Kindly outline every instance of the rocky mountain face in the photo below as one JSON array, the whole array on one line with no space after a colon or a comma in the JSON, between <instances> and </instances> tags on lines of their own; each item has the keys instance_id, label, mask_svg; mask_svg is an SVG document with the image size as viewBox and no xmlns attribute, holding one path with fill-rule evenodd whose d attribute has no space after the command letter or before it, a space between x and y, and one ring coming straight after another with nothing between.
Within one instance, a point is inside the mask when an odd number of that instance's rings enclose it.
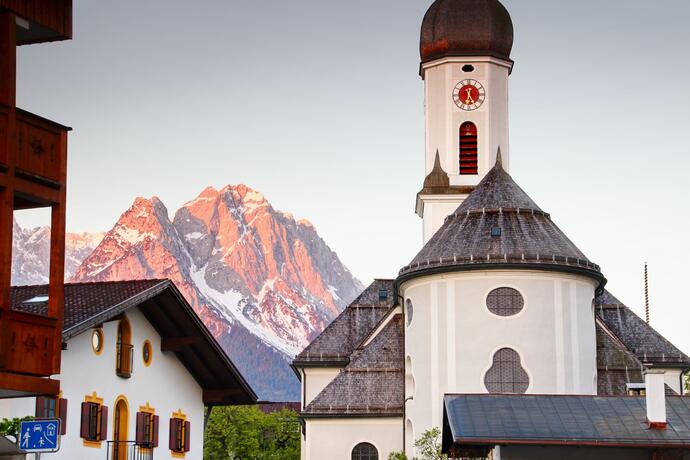
<instances>
[{"instance_id":1,"label":"rocky mountain face","mask_svg":"<svg viewBox=\"0 0 690 460\"><path fill-rule=\"evenodd\" d=\"M299 384L289 367L290 359L305 347L363 288L307 221L297 221L290 215L274 209L263 195L244 185L236 185L221 189L207 188L197 197L180 208L171 220L166 208L158 198L146 199L138 198L75 271L71 280L81 282L152 278L171 278L194 307L263 400L299 400Z\"/></svg>"},{"instance_id":2,"label":"rocky mountain face","mask_svg":"<svg viewBox=\"0 0 690 460\"><path fill-rule=\"evenodd\" d=\"M15 220L13 230L12 279L12 285L30 285L43 284L48 283L50 247L50 227L21 228ZM83 260L88 255L93 251L103 238L104 233L83 233L79 234L67 233L66 238L66 249L65 276L68 280L75 272Z\"/></svg>"}]
</instances>

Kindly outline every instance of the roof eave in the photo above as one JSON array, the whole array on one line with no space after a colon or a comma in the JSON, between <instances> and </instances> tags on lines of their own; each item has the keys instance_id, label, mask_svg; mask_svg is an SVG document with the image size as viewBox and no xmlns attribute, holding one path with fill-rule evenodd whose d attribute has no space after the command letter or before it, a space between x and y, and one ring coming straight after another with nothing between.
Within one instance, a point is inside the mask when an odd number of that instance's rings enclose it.
<instances>
[{"instance_id":1,"label":"roof eave","mask_svg":"<svg viewBox=\"0 0 690 460\"><path fill-rule=\"evenodd\" d=\"M596 289L597 295L604 290L607 280L602 273L583 268L565 265L542 263L502 263L498 262L486 263L477 262L472 264L431 266L403 273L398 277L394 285L395 291L397 294L401 285L405 282L413 279L431 275L459 272L481 270L526 270L549 271L564 273L575 274L588 277L595 280L599 283Z\"/></svg>"}]
</instances>

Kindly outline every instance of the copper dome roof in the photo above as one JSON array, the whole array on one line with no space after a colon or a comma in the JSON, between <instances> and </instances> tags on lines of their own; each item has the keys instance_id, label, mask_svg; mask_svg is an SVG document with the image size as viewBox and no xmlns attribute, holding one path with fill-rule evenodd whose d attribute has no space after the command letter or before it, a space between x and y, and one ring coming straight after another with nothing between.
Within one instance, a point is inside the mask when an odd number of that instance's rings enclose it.
<instances>
[{"instance_id":1,"label":"copper dome roof","mask_svg":"<svg viewBox=\"0 0 690 460\"><path fill-rule=\"evenodd\" d=\"M504 6L497 0L436 0L427 11L422 24L420 46L420 51L422 63L448 56L492 56L509 60L513 42L513 25L510 15Z\"/></svg>"}]
</instances>

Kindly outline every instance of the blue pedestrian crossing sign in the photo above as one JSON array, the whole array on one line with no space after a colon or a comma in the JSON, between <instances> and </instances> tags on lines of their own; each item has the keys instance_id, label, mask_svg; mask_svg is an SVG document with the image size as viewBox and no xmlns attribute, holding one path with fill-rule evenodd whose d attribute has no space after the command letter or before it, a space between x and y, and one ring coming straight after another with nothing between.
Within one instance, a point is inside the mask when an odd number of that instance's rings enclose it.
<instances>
[{"instance_id":1,"label":"blue pedestrian crossing sign","mask_svg":"<svg viewBox=\"0 0 690 460\"><path fill-rule=\"evenodd\" d=\"M59 450L59 444L60 420L52 420L44 420L22 421L20 427L20 436L18 442L20 451L28 453L55 452Z\"/></svg>"}]
</instances>

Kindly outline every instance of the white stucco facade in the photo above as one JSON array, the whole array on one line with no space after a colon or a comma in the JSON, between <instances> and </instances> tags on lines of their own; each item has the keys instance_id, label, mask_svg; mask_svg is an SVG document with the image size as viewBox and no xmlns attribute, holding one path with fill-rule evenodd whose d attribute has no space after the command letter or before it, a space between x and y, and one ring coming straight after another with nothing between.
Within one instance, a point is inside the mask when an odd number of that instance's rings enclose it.
<instances>
[{"instance_id":1,"label":"white stucco facade","mask_svg":"<svg viewBox=\"0 0 690 460\"><path fill-rule=\"evenodd\" d=\"M110 321L103 325L104 346L101 354L96 354L92 347L92 328L68 341L66 350L62 352L61 397L68 400L67 431L61 438L60 452L48 456L56 460L106 460L107 441L98 443L86 442L80 437L81 403L89 396L98 396L108 408L108 441L113 439L115 408L117 400L124 400L128 407L128 440L135 440L136 414L143 405L153 408L160 419L159 430L159 444L154 453L155 459L182 458L189 460L201 460L203 456L203 436L204 406L202 398L202 389L192 376L172 352L161 352L161 338L139 309L130 309L126 315L131 327L131 336L134 349L134 362L132 376L127 379L116 376L116 341L118 320ZM174 454L168 446L169 420L175 412L182 412L191 424L190 440L191 450L185 454ZM35 398L4 400L0 408L0 417L21 417L35 414ZM148 339L153 352L150 366L143 363L142 346Z\"/></svg>"},{"instance_id":2,"label":"white stucco facade","mask_svg":"<svg viewBox=\"0 0 690 460\"><path fill-rule=\"evenodd\" d=\"M402 418L393 417L343 418L309 419L305 420L305 434L303 438L301 460L350 460L352 451L359 443L370 443L377 449L379 459L387 459L390 453L400 451L403 443Z\"/></svg>"},{"instance_id":3,"label":"white stucco facade","mask_svg":"<svg viewBox=\"0 0 690 460\"><path fill-rule=\"evenodd\" d=\"M407 426L415 433L442 426L443 396L449 393L488 393L483 379L492 364L494 354L500 349L510 348L519 354L522 367L529 377L528 394L596 394L596 338L593 305L596 281L580 276L553 272L524 270L486 270L449 273L413 279L401 285L401 296L412 303L413 313L405 332L406 376L406 396L413 398L406 403ZM510 286L520 292L524 300L524 309L514 317L500 317L490 312L486 305L486 297L493 289ZM414 436L408 436L406 451L411 455Z\"/></svg>"},{"instance_id":4,"label":"white stucco facade","mask_svg":"<svg viewBox=\"0 0 690 460\"><path fill-rule=\"evenodd\" d=\"M306 406L330 383L335 379L340 371L340 368L304 368L302 371L302 393L303 397L302 404L302 409Z\"/></svg>"}]
</instances>

